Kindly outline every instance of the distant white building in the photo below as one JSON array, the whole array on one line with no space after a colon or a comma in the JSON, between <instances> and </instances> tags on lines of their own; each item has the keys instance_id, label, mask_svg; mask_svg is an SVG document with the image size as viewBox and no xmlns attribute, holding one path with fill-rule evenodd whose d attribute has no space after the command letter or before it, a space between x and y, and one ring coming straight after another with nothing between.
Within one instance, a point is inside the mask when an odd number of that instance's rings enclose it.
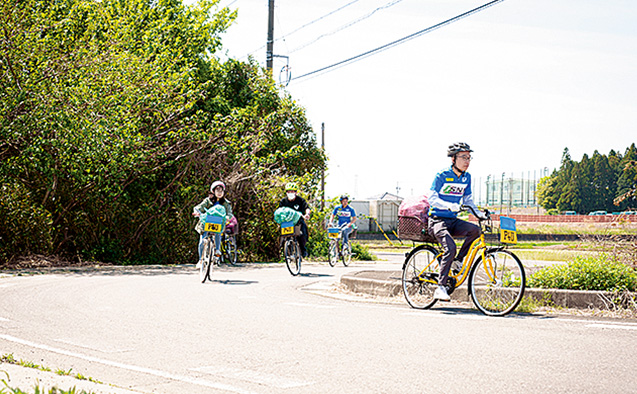
<instances>
[{"instance_id":1,"label":"distant white building","mask_svg":"<svg viewBox=\"0 0 637 394\"><path fill-rule=\"evenodd\" d=\"M398 214L398 209L401 203L404 198L394 194L386 192L382 194L370 197L366 200L369 202L369 216L376 219L376 220L383 231L397 230ZM368 220L372 223L369 223L370 229L367 231L378 231L378 228L376 224L373 220Z\"/></svg>"}]
</instances>

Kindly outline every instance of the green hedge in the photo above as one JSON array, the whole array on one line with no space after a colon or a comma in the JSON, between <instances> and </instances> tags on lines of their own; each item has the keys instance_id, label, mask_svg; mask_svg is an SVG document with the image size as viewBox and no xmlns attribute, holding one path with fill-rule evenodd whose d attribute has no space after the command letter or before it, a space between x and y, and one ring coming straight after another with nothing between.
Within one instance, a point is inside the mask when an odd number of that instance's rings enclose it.
<instances>
[{"instance_id":1,"label":"green hedge","mask_svg":"<svg viewBox=\"0 0 637 394\"><path fill-rule=\"evenodd\" d=\"M579 257L566 265L555 265L547 267L531 275L527 282L528 287L561 289L584 290L615 291L637 291L637 272L632 268L622 263L615 261L607 255L602 255L598 257Z\"/></svg>"}]
</instances>

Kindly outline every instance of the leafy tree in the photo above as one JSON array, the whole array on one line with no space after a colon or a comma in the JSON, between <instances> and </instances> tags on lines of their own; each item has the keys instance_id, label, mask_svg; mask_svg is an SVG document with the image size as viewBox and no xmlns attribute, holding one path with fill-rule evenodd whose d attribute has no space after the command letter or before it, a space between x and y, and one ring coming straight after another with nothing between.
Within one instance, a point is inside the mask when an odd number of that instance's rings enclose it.
<instances>
[{"instance_id":1,"label":"leafy tree","mask_svg":"<svg viewBox=\"0 0 637 394\"><path fill-rule=\"evenodd\" d=\"M555 170L551 175L539 179L537 187L537 196L539 205L548 211L548 210L552 209L556 209L559 198L559 194L556 189L557 177L557 173Z\"/></svg>"},{"instance_id":2,"label":"leafy tree","mask_svg":"<svg viewBox=\"0 0 637 394\"><path fill-rule=\"evenodd\" d=\"M280 96L269 76L252 63L230 61L220 65L213 55L221 42L219 37L236 16L225 8L218 9L218 1L201 0L196 6L185 6L178 0L64 0L53 2L7 0L1 4L0 62L0 262L27 253L57 254L120 262L193 262L196 242L190 210L206 193L213 179L227 179L238 218L266 217L267 204L260 204L284 178L296 178L313 193L325 161L303 111L289 96ZM253 245L270 245L274 233L258 232L246 220L245 232L255 231L248 252L272 257L277 247L260 248Z\"/></svg>"}]
</instances>

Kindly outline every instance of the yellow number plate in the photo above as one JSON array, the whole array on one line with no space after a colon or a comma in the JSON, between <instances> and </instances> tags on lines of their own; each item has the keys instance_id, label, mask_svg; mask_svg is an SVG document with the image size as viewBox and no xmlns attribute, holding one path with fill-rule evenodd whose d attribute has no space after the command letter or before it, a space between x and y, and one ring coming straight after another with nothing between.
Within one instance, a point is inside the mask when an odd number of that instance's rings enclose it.
<instances>
[{"instance_id":1,"label":"yellow number plate","mask_svg":"<svg viewBox=\"0 0 637 394\"><path fill-rule=\"evenodd\" d=\"M284 235L288 235L293 234L294 230L294 227L292 226L288 227L282 227L281 230L281 234Z\"/></svg>"},{"instance_id":2,"label":"yellow number plate","mask_svg":"<svg viewBox=\"0 0 637 394\"><path fill-rule=\"evenodd\" d=\"M328 233L329 238L339 238L339 233Z\"/></svg>"},{"instance_id":3,"label":"yellow number plate","mask_svg":"<svg viewBox=\"0 0 637 394\"><path fill-rule=\"evenodd\" d=\"M222 224L214 223L205 223L205 225L204 230L207 232L211 232L218 233L222 232Z\"/></svg>"},{"instance_id":4,"label":"yellow number plate","mask_svg":"<svg viewBox=\"0 0 637 394\"><path fill-rule=\"evenodd\" d=\"M503 243L517 244L517 235L516 231L501 229L501 234L500 241Z\"/></svg>"}]
</instances>

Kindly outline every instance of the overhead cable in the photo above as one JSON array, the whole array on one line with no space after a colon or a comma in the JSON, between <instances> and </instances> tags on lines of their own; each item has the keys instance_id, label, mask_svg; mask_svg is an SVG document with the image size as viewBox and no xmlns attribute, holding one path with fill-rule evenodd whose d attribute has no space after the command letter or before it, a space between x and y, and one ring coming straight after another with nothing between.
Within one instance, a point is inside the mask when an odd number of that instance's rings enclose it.
<instances>
[{"instance_id":1,"label":"overhead cable","mask_svg":"<svg viewBox=\"0 0 637 394\"><path fill-rule=\"evenodd\" d=\"M341 67L349 63L354 62L403 43L410 40L433 31L486 9L496 4L505 1L503 0L495 0L490 2L459 15L437 24L389 43L341 61L305 74L292 78L293 81L319 73L324 73L336 67Z\"/></svg>"},{"instance_id":2,"label":"overhead cable","mask_svg":"<svg viewBox=\"0 0 637 394\"><path fill-rule=\"evenodd\" d=\"M276 42L286 38L286 37L291 35L329 16L334 14L355 3L360 0L354 0L322 16L299 27L292 31L274 39L274 42ZM248 55L244 56L245 57L258 51L264 48L267 45L262 45L262 46L252 51L248 52Z\"/></svg>"},{"instance_id":3,"label":"overhead cable","mask_svg":"<svg viewBox=\"0 0 637 394\"><path fill-rule=\"evenodd\" d=\"M367 14L332 31L321 35L314 39L290 51L291 54L306 47L316 42L325 37L332 35L336 33L352 26L372 16L377 12L388 8L404 0L392 0L384 5L377 8Z\"/></svg>"}]
</instances>

